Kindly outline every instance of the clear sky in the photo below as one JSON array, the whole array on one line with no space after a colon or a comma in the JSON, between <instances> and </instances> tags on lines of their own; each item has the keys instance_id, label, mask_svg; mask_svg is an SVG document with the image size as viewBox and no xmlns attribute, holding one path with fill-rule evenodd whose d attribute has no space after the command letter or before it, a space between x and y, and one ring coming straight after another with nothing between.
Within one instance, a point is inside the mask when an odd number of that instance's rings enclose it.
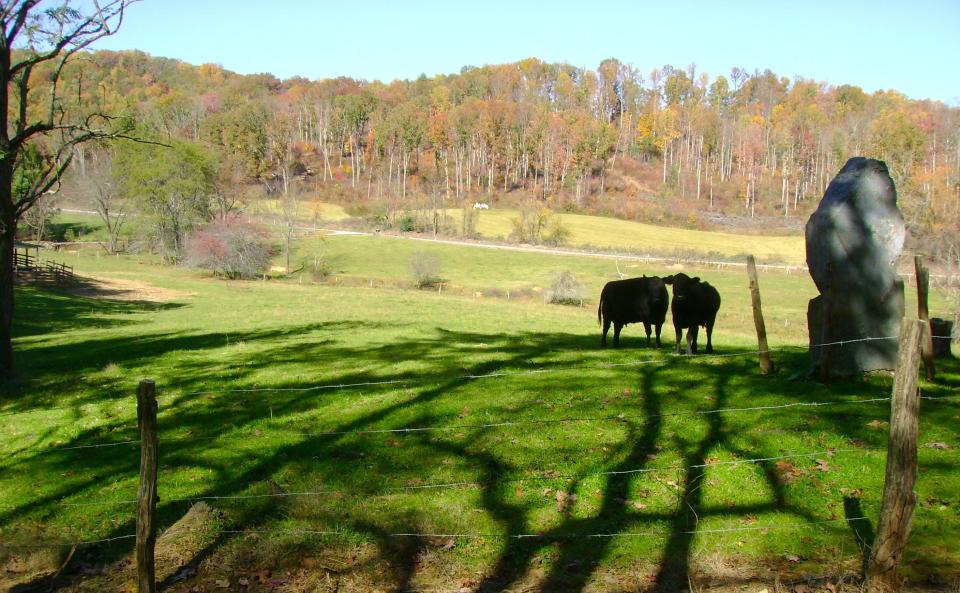
<instances>
[{"instance_id":1,"label":"clear sky","mask_svg":"<svg viewBox=\"0 0 960 593\"><path fill-rule=\"evenodd\" d=\"M269 72L283 79L296 75L314 79L343 75L380 81L457 72L464 66L511 62L528 57L592 68L612 56L639 69L646 76L652 68L667 64L683 68L694 62L699 72L729 75L730 68L771 69L778 75L860 86L866 90L896 89L915 99L932 98L960 106L960 0L793 0L789 1L647 0L532 1L384 0L143 0L131 7L121 31L97 46L112 49L135 49L196 64L216 63L239 73Z\"/></svg>"}]
</instances>

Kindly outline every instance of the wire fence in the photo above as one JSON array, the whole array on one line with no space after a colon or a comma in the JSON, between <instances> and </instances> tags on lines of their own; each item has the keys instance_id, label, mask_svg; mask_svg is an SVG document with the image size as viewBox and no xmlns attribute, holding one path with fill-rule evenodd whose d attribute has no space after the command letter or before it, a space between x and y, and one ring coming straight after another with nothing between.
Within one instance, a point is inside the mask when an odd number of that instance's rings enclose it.
<instances>
[{"instance_id":1,"label":"wire fence","mask_svg":"<svg viewBox=\"0 0 960 593\"><path fill-rule=\"evenodd\" d=\"M848 405L865 405L891 401L891 396L821 401L799 401L782 404L699 410L686 410L639 416L621 414L613 415L501 421L481 423L305 432L285 431L291 434L310 438L331 436L417 433L441 431L488 430L506 427L586 422L633 421L649 422L657 418L757 412ZM502 474L486 481L473 480L382 486L366 492L356 491L347 494L367 497L407 491L440 490L459 488L487 488L512 483L563 479L581 480L587 477L606 477L738 466L746 464L762 464L789 459L827 457L851 453L865 454L884 450L878 448L858 447L792 452L779 455L721 461L715 460L693 465L673 465L616 470L596 470L584 473L568 474L545 472L512 477ZM618 531L609 533L433 533L405 532L387 533L382 537L498 539L632 538L639 537L663 537L666 533L653 531L641 532ZM612 368L633 367L650 364L667 364L673 357L619 363L460 374L447 380L466 381ZM174 394L179 397L244 393L287 392L299 393L366 386L382 386L414 383L417 378L318 385L294 388L253 388L193 391ZM165 504L266 499L286 499L298 497L344 496L342 489L317 490L255 494L189 496L164 499ZM843 522L869 521L867 516L796 523L698 529L680 532L689 535L696 535L800 529ZM107 544L135 538L135 534L98 539L20 544L0 543L0 549L12 549L89 546ZM341 530L272 530L226 529L218 531L220 535L291 535L342 536L348 532ZM138 439L48 448L31 452L76 451L140 444ZM100 507L138 504L134 498L112 501L55 502L54 507ZM813 347L842 346L859 342L898 339L895 335L828 342ZM757 355L768 352L761 350L697 357L697 361ZM219 435L207 437L169 437L164 442L180 442L216 439ZM949 400L959 396L922 396L926 400ZM437 377L431 377L429 383L438 383Z\"/></svg>"},{"instance_id":2,"label":"wire fence","mask_svg":"<svg viewBox=\"0 0 960 593\"><path fill-rule=\"evenodd\" d=\"M660 358L631 361L620 363L602 363L594 365L580 365L509 371L499 371L475 374L427 375L419 377L321 384L302 387L259 387L228 389L218 389L172 392L157 396L162 399L215 395L269 393L305 393L366 387L406 386L458 381L473 381L494 378L541 375L655 365L665 365L673 362L691 360L691 356L680 354L670 354ZM758 356L762 354L785 353L787 348L756 350L722 354L698 354L693 360L697 362L707 360ZM79 404L74 406L45 406L36 410L8 411L0 412L0 417L11 416L34 412L65 411L76 411L85 407L103 406L104 402ZM835 346L843 346L864 342L896 340L899 336L882 336L827 342L809 346L810 350ZM948 336L931 336L935 340L953 340ZM107 401L119 403L125 400L118 399Z\"/></svg>"},{"instance_id":3,"label":"wire fence","mask_svg":"<svg viewBox=\"0 0 960 593\"><path fill-rule=\"evenodd\" d=\"M851 448L835 448L809 452L795 452L763 457L710 462L691 465L670 465L659 467L601 471L597 470L574 474L549 471L516 477L505 477L509 474L501 474L496 478L483 481L457 481L389 486L382 486L372 489L347 493L341 488L306 491L279 492L239 495L204 495L164 498L166 504L207 501L274 499L332 496L361 496L366 497L408 491L468 488L488 488L495 485L556 480L578 480L591 477L616 476L655 473L672 473L692 469L728 467L789 459L826 457L831 458L838 454L879 452L885 449L866 447ZM98 507L137 504L136 498L110 501L58 502L52 506L69 507ZM520 469L511 473L524 472Z\"/></svg>"},{"instance_id":4,"label":"wire fence","mask_svg":"<svg viewBox=\"0 0 960 593\"><path fill-rule=\"evenodd\" d=\"M286 434L308 438L386 434L412 434L416 433L473 430L488 430L508 427L525 426L539 426L555 424L608 422L647 421L657 418L685 416L700 416L727 413L739 413L797 408L811 408L827 406L890 402L890 397L869 398L805 402L796 402L774 405L724 408L708 410L689 410L639 416L623 414L596 416L568 416L556 418L505 421L467 424L416 426L407 426L398 428L335 430L310 432L294 431L285 431ZM52 447L28 451L34 453L49 453L137 445L141 444L137 438L118 441L58 447ZM221 439L223 435L209 436L165 437L163 442L195 442ZM949 399L951 395L926 399Z\"/></svg>"},{"instance_id":5,"label":"wire fence","mask_svg":"<svg viewBox=\"0 0 960 593\"><path fill-rule=\"evenodd\" d=\"M754 525L737 527L683 530L676 532L658 532L654 531L634 532L625 531L592 533L557 533L549 532L513 533L484 532L480 533L435 532L405 532L377 533L378 537L387 538L452 539L537 539L554 541L572 539L654 538L661 538L673 533L688 535L702 535L807 529L832 524L871 521L869 517L862 517L841 518L785 524ZM211 535L256 536L345 536L350 534L345 530L293 529L222 529L208 532ZM80 547L107 544L136 538L136 534L129 534L109 538L89 540L47 542L30 544L0 544L0 549L38 549L68 547ZM169 535L172 530L167 530L163 535Z\"/></svg>"},{"instance_id":6,"label":"wire fence","mask_svg":"<svg viewBox=\"0 0 960 593\"><path fill-rule=\"evenodd\" d=\"M189 397L193 396L262 393L304 393L372 386L440 384L444 382L474 381L487 379L542 375L652 365L663 365L679 360L699 362L710 360L752 356L779 351L771 349L719 354L699 355L695 358L675 354L660 358L631 361L620 363L607 363L509 371L458 374L445 377L429 377L327 384L302 387L268 387L193 391L169 394L164 397ZM570 423L645 420L653 417L636 417L619 414L602 416L571 417L433 426L410 426L397 428L338 430L310 432L288 432L297 436L310 438L353 435L399 434L468 430L486 430L517 426L531 426ZM764 411L782 409L884 402L890 401L890 397L864 399L798 402L776 405L681 411L655 415L659 417ZM15 456L139 445L139 439L126 439L117 441L69 445L21 450ZM810 349L877 341L896 340L898 336L883 336L826 342L812 346ZM163 442L215 441L223 435L212 436L166 437ZM960 398L960 396L923 397L928 400L946 400Z\"/></svg>"}]
</instances>

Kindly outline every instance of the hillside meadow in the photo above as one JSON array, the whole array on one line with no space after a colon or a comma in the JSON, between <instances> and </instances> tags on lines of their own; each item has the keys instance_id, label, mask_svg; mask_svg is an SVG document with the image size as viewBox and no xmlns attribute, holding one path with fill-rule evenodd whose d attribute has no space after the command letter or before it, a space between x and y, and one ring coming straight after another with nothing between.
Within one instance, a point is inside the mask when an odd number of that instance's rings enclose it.
<instances>
[{"instance_id":1,"label":"hillside meadow","mask_svg":"<svg viewBox=\"0 0 960 593\"><path fill-rule=\"evenodd\" d=\"M706 259L715 258L725 261L733 259L741 260L748 254L753 254L761 262L805 266L803 233L779 236L712 231L663 226L599 216L558 212L553 214L569 235L564 247L631 254L649 254ZM520 214L518 210L497 207L492 209L472 211L476 221L476 232L481 239L505 241L509 239ZM295 206L298 217L312 221L316 224L335 226L351 217L340 205L316 200L303 200ZM280 218L283 208L277 200L258 200L247 211L254 216ZM450 226L459 231L462 225L463 211L458 209L448 209L439 211Z\"/></svg>"},{"instance_id":2,"label":"hillside meadow","mask_svg":"<svg viewBox=\"0 0 960 593\"><path fill-rule=\"evenodd\" d=\"M742 269L681 268L717 285L723 297L713 356L673 357L669 319L662 349L647 347L635 325L624 330L623 348L600 350L595 295L616 273L665 275L681 269L636 261L485 249L382 236L312 234L299 239L297 258L324 257L331 273L319 283L306 274L255 281L222 281L188 269L160 265L147 256L103 256L84 250L55 257L75 267L83 282L69 290L19 286L15 341L21 378L3 389L0 411L0 553L8 586L57 570L71 548L59 545L132 535L138 466L135 386L144 377L157 381L160 411L160 521L177 553L160 568L175 592L249 582L251 590L400 590L477 590L616 591L819 575L836 580L859 571L861 545L875 530L882 489L891 376L887 372L822 385L805 377L805 302L816 292L807 276L762 272L760 282L778 375L759 377L746 279ZM960 364L942 361L939 383L922 383L923 401L917 513L902 572L916 584L960 579L960 482L957 431ZM130 580L131 538L78 547L65 586L80 590L122 589ZM559 271L571 271L583 286L584 306L545 305L543 295ZM444 286L415 291L410 266L419 253L435 257ZM204 523L181 521L200 500L213 509ZM932 314L947 314L946 296L934 293ZM184 565L194 565L197 574L174 579ZM916 309L908 286L908 313Z\"/></svg>"}]
</instances>

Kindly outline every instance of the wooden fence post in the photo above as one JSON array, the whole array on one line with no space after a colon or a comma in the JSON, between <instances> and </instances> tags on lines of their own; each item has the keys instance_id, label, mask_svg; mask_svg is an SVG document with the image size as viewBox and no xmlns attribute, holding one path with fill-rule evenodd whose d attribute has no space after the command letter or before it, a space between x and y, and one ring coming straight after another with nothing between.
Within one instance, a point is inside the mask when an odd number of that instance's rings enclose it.
<instances>
[{"instance_id":1,"label":"wooden fence post","mask_svg":"<svg viewBox=\"0 0 960 593\"><path fill-rule=\"evenodd\" d=\"M891 403L890 428L881 514L867 569L865 588L868 593L889 593L897 589L896 569L910 534L912 518L916 502L914 488L917 477L917 446L919 415L919 402L918 381L921 337L924 323L920 320L903 319L899 342L899 350Z\"/></svg>"},{"instance_id":2,"label":"wooden fence post","mask_svg":"<svg viewBox=\"0 0 960 593\"><path fill-rule=\"evenodd\" d=\"M155 556L156 526L155 521L157 496L158 448L157 421L157 406L154 381L142 380L139 384L137 391L138 424L141 435L141 448L140 479L137 501L136 552L139 593L156 593L155 564Z\"/></svg>"},{"instance_id":3,"label":"wooden fence post","mask_svg":"<svg viewBox=\"0 0 960 593\"><path fill-rule=\"evenodd\" d=\"M929 317L928 303L929 283L929 271L925 268L922 255L916 255L915 260L915 266L918 303L918 318L924 322L924 333L921 339L922 343L921 351L927 380L931 381L935 380L934 352L932 333Z\"/></svg>"},{"instance_id":4,"label":"wooden fence post","mask_svg":"<svg viewBox=\"0 0 960 593\"><path fill-rule=\"evenodd\" d=\"M753 315L757 332L759 349L760 371L763 376L772 373L774 369L770 356L762 310L760 294L755 259L753 255L747 255L747 269L752 301Z\"/></svg>"}]
</instances>

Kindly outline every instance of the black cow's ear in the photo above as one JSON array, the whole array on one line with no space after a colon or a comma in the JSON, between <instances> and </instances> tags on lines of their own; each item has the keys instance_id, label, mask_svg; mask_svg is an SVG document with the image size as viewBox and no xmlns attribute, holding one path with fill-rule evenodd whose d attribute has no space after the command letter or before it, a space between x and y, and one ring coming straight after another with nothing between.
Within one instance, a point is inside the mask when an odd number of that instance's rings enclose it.
<instances>
[{"instance_id":1,"label":"black cow's ear","mask_svg":"<svg viewBox=\"0 0 960 593\"><path fill-rule=\"evenodd\" d=\"M700 278L698 277L694 277L692 280L692 282L700 282Z\"/></svg>"},{"instance_id":2,"label":"black cow's ear","mask_svg":"<svg viewBox=\"0 0 960 593\"><path fill-rule=\"evenodd\" d=\"M673 284L674 276L670 275L672 276L666 276L662 278L663 282L666 284Z\"/></svg>"}]
</instances>

